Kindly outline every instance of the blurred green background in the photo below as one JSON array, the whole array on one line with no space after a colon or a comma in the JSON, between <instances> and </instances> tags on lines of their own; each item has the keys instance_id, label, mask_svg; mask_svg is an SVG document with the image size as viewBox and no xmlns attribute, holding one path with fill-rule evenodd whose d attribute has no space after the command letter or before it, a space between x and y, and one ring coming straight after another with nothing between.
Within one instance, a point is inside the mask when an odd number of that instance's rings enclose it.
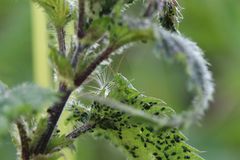
<instances>
[{"instance_id":1,"label":"blurred green background","mask_svg":"<svg viewBox=\"0 0 240 160\"><path fill-rule=\"evenodd\" d=\"M211 107L201 125L193 127L183 132L190 138L189 143L201 150L205 152L201 155L208 160L239 160L240 154L240 52L240 0L191 0L186 1L182 0L181 3L185 9L183 11L184 19L180 26L180 29L182 33L197 42L206 53L206 56L212 65L211 69L214 75L216 86L215 100L211 105ZM27 0L0 0L0 79L4 82L11 86L27 81L33 82L31 26L31 14L30 5ZM132 79L135 86L140 90L149 95L161 98L167 102L171 106L176 106L178 110L186 108L190 102L185 86L186 77L181 67L163 62L155 59L150 53L149 45L140 45L129 50L132 53L124 56L124 63L119 64L120 56L116 61L115 66L120 65L120 69L128 78ZM124 157L110 145L106 142L101 140L95 141L87 136L80 138L77 152L79 160L124 160ZM5 142L0 142L0 155L2 160L15 160L15 152L8 135ZM117 71L117 67L113 68Z\"/></svg>"}]
</instances>

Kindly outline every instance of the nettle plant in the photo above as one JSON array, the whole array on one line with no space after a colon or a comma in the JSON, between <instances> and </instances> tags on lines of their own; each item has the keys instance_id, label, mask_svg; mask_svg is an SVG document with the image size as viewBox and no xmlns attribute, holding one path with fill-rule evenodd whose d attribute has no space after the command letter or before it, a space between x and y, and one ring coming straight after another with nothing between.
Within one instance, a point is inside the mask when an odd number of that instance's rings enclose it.
<instances>
[{"instance_id":1,"label":"nettle plant","mask_svg":"<svg viewBox=\"0 0 240 160\"><path fill-rule=\"evenodd\" d=\"M54 160L64 156L62 152L64 148L74 149L74 141L83 134L90 134L95 137L104 138L121 150L129 160L182 160L187 159L200 160L199 151L186 143L186 138L179 130L197 123L204 114L212 97L214 89L212 81L212 76L208 69L208 62L204 59L202 50L193 42L181 35L177 29L182 16L180 12L181 8L176 0L151 0L146 1L126 0L32 0L46 12L49 18L49 25L51 36L50 47L51 51L49 55L53 69L55 82L58 87L57 93L31 84L25 84L9 90L4 84L0 84L0 103L1 123L14 123L10 131L17 148L17 155L20 160L42 160L49 159ZM190 110L178 114L162 100L144 95L133 86L129 80L120 73L114 73L106 77L107 68L112 62L111 58L122 53L126 49L136 44L148 42L154 43L153 52L157 57L161 56L170 61L183 64L189 79L189 91L195 95ZM132 15L128 12L136 2L140 6L137 15ZM57 126L60 118L64 119L65 125ZM71 28L75 31L71 35L66 28ZM66 131L65 127L70 126L71 130ZM64 111L68 116L62 116ZM48 106L47 111L44 109Z\"/></svg>"}]
</instances>

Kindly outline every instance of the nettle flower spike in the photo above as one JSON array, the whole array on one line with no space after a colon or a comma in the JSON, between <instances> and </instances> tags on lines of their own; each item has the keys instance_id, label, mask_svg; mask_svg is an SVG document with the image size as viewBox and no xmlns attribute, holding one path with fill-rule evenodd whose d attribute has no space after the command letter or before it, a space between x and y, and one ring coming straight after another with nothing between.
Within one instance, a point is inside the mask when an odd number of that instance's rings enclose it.
<instances>
[{"instance_id":1,"label":"nettle flower spike","mask_svg":"<svg viewBox=\"0 0 240 160\"><path fill-rule=\"evenodd\" d=\"M181 13L181 9L182 9L176 0L149 0L147 3L147 8L144 14L145 17L157 17L158 20L161 24L161 26L168 30L176 32L177 30L178 25L183 18L182 14Z\"/></svg>"},{"instance_id":2,"label":"nettle flower spike","mask_svg":"<svg viewBox=\"0 0 240 160\"><path fill-rule=\"evenodd\" d=\"M167 29L171 31L177 31L177 29L178 25L183 18L181 14L181 8L177 1L175 0L160 0L161 3L157 6L160 7L159 19L162 26Z\"/></svg>"}]
</instances>

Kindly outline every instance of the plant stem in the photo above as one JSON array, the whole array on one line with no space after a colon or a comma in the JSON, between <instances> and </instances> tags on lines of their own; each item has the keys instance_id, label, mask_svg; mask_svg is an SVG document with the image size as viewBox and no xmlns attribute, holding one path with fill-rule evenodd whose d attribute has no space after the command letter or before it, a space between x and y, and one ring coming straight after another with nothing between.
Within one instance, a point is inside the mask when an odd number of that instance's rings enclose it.
<instances>
[{"instance_id":1,"label":"plant stem","mask_svg":"<svg viewBox=\"0 0 240 160\"><path fill-rule=\"evenodd\" d=\"M60 83L59 92L61 96L60 99L60 101L56 103L51 107L48 110L49 117L48 120L48 124L46 129L39 140L35 149L34 152L37 156L37 154L42 154L44 153L48 143L54 130L61 115L65 105L71 94L73 90L68 89L65 83ZM74 82L77 87L81 86L82 84L88 77L96 68L101 62L108 58L108 56L117 48L113 46L110 46L101 54L81 73L79 77L76 77Z\"/></svg>"},{"instance_id":2,"label":"plant stem","mask_svg":"<svg viewBox=\"0 0 240 160\"><path fill-rule=\"evenodd\" d=\"M61 115L67 101L73 90L68 88L66 84L60 82L59 89L60 96L60 100L54 104L48 110L49 117L48 118L48 123L46 129L41 136L34 150L34 154L43 154L45 151L49 141ZM117 46L113 45L111 45L104 51L81 73L75 77L74 82L75 86L78 87L82 85L82 84L88 77L97 67L101 62L108 58L111 53L116 49L117 49ZM84 18L85 10L84 6L85 4L85 0L79 0L79 9L78 28L77 32L78 38L79 40L83 38L85 36L84 29ZM65 32L63 28L56 28L59 47L60 55L61 53L64 57L65 55L66 50L65 41ZM75 133L70 133L69 137L73 137L75 136L73 134L79 135L78 134L83 131L83 129L90 129L90 126L84 126L86 127L74 132ZM82 47L79 43L79 45L77 49L77 54L75 55L74 56L72 60L76 63L77 63L78 55L80 53L79 49L83 48Z\"/></svg>"},{"instance_id":3,"label":"plant stem","mask_svg":"<svg viewBox=\"0 0 240 160\"><path fill-rule=\"evenodd\" d=\"M21 155L23 160L30 160L29 139L27 135L27 133L25 127L22 122L21 120L18 120L16 123L19 133L21 142L22 151Z\"/></svg>"},{"instance_id":4,"label":"plant stem","mask_svg":"<svg viewBox=\"0 0 240 160\"><path fill-rule=\"evenodd\" d=\"M74 139L78 137L82 134L94 128L95 126L95 124L84 124L84 125L78 128L77 128L67 135L66 137L70 139Z\"/></svg>"},{"instance_id":5,"label":"plant stem","mask_svg":"<svg viewBox=\"0 0 240 160\"><path fill-rule=\"evenodd\" d=\"M75 78L74 83L76 86L80 86L88 77L97 67L101 62L108 58L111 53L117 48L117 47L113 45L111 46L110 46L101 54L83 71L80 75Z\"/></svg>"},{"instance_id":6,"label":"plant stem","mask_svg":"<svg viewBox=\"0 0 240 160\"><path fill-rule=\"evenodd\" d=\"M144 14L143 15L144 17L148 17L151 16L154 11L153 12L154 8L153 9L154 5L152 1L150 2L149 3L149 4Z\"/></svg>"},{"instance_id":7,"label":"plant stem","mask_svg":"<svg viewBox=\"0 0 240 160\"><path fill-rule=\"evenodd\" d=\"M71 60L71 65L72 63L73 68L76 68L78 62L79 56L79 55L83 50L84 48L85 47L80 44L80 40L84 38L85 34L84 28L85 20L84 16L85 14L85 0L78 0L78 5L79 3L78 9L79 13L78 11L78 19L77 30L77 34L78 40L76 49Z\"/></svg>"},{"instance_id":8,"label":"plant stem","mask_svg":"<svg viewBox=\"0 0 240 160\"><path fill-rule=\"evenodd\" d=\"M85 35L84 28L85 18L84 20L85 10L85 0L78 0L79 2L79 6L78 21L78 28L77 33L78 39L82 39Z\"/></svg>"},{"instance_id":9,"label":"plant stem","mask_svg":"<svg viewBox=\"0 0 240 160\"><path fill-rule=\"evenodd\" d=\"M47 127L45 131L39 140L36 147L34 151L35 154L40 154L44 153L45 150L53 132L55 128L63 110L66 103L69 97L72 92L72 90L69 90L65 84L64 83L60 83L59 88L59 92L61 96L59 102L55 103L53 106L48 109L48 113L49 115Z\"/></svg>"},{"instance_id":10,"label":"plant stem","mask_svg":"<svg viewBox=\"0 0 240 160\"><path fill-rule=\"evenodd\" d=\"M66 49L65 40L65 32L63 28L61 27L56 29L58 41L59 47L59 51L61 55L65 56Z\"/></svg>"}]
</instances>

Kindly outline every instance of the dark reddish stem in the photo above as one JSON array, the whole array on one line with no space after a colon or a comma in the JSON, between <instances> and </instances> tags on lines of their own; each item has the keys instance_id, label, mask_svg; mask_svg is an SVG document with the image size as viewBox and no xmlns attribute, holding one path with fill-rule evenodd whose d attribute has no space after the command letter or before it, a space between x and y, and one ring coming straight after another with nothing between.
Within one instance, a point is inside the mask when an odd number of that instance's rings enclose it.
<instances>
[{"instance_id":1,"label":"dark reddish stem","mask_svg":"<svg viewBox=\"0 0 240 160\"><path fill-rule=\"evenodd\" d=\"M75 51L71 60L72 65L75 69L76 68L76 64L77 65L80 53L83 51L84 47L84 46L81 45L80 40L84 38L85 34L85 28L84 30L85 21L85 17L84 19L85 13L85 0L78 0L79 4L78 9L79 9L78 16L77 29L78 45Z\"/></svg>"},{"instance_id":2,"label":"dark reddish stem","mask_svg":"<svg viewBox=\"0 0 240 160\"><path fill-rule=\"evenodd\" d=\"M85 35L84 30L85 18L84 20L85 10L85 0L79 0L79 6L78 21L78 27L77 34L79 39L82 39Z\"/></svg>"},{"instance_id":3,"label":"dark reddish stem","mask_svg":"<svg viewBox=\"0 0 240 160\"><path fill-rule=\"evenodd\" d=\"M59 51L61 55L65 56L66 49L65 38L65 32L63 28L61 27L56 29L58 41L59 47Z\"/></svg>"},{"instance_id":4,"label":"dark reddish stem","mask_svg":"<svg viewBox=\"0 0 240 160\"><path fill-rule=\"evenodd\" d=\"M42 135L38 142L36 147L34 150L34 154L42 154L44 153L48 143L54 130L61 115L65 105L69 97L72 92L72 90L68 89L66 85L67 84L61 83L59 87L59 92L61 96L59 102L55 103L53 106L48 109L48 113L49 115L47 127L45 131ZM117 48L113 46L112 46L110 47L109 47L92 62L80 75L76 77L74 82L76 86L80 86L96 68L101 62L108 58L111 53Z\"/></svg>"},{"instance_id":5,"label":"dark reddish stem","mask_svg":"<svg viewBox=\"0 0 240 160\"><path fill-rule=\"evenodd\" d=\"M108 58L111 53L117 48L113 46L111 46L109 47L101 54L84 70L86 71L84 71L79 75L81 76L77 76L74 81L74 83L76 86L80 86L88 77L97 67L101 62Z\"/></svg>"},{"instance_id":6,"label":"dark reddish stem","mask_svg":"<svg viewBox=\"0 0 240 160\"><path fill-rule=\"evenodd\" d=\"M86 133L88 131L93 129L94 127L95 129L95 124L86 124L82 126L78 128L77 128L67 135L66 137L70 139L74 139L77 138L84 133Z\"/></svg>"},{"instance_id":7,"label":"dark reddish stem","mask_svg":"<svg viewBox=\"0 0 240 160\"><path fill-rule=\"evenodd\" d=\"M28 137L26 129L21 120L18 120L16 123L19 133L20 136L21 146L22 147L21 156L23 160L30 160L30 154L29 141L30 141Z\"/></svg>"},{"instance_id":8,"label":"dark reddish stem","mask_svg":"<svg viewBox=\"0 0 240 160\"><path fill-rule=\"evenodd\" d=\"M61 96L59 102L55 103L53 106L48 109L48 113L49 115L47 127L45 131L42 135L37 144L36 148L34 149L34 153L37 154L43 154L45 150L53 132L55 128L63 110L66 103L72 91L71 89L70 91L64 83L61 83L59 86L59 92Z\"/></svg>"}]
</instances>

